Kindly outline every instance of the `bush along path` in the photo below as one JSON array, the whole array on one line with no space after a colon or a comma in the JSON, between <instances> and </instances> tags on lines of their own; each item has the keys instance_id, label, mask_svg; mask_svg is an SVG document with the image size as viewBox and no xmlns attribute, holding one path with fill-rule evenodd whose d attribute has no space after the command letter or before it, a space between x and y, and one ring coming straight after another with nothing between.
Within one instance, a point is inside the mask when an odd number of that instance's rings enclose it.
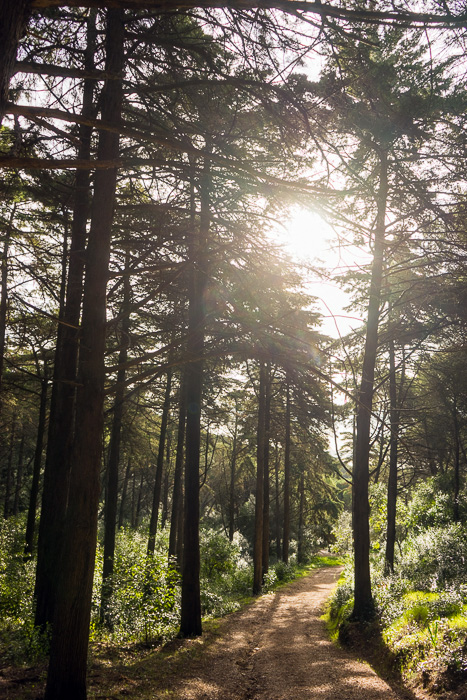
<instances>
[{"instance_id":1,"label":"bush along path","mask_svg":"<svg viewBox=\"0 0 467 700\"><path fill-rule=\"evenodd\" d=\"M251 604L225 618L203 638L190 640L176 640L141 661L121 668L119 673L114 667L115 683L109 687L105 668L93 671L90 697L115 700L126 697L156 700L164 698L175 700L346 700L397 700L413 697L409 692L392 688L365 663L359 662L350 653L331 642L321 614L342 570L337 567L326 567L290 583L275 592L264 595Z\"/></svg>"}]
</instances>

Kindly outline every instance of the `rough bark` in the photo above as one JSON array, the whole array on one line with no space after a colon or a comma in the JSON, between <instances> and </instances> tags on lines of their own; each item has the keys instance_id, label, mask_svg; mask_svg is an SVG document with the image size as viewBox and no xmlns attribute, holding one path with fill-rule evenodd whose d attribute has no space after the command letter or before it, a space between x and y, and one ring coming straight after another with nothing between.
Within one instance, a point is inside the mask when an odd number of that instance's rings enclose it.
<instances>
[{"instance_id":1,"label":"rough bark","mask_svg":"<svg viewBox=\"0 0 467 700\"><path fill-rule=\"evenodd\" d=\"M136 470L133 474L132 491L132 506L131 525L132 529L136 530L138 526L139 522L142 501L142 497L144 486L144 472L142 469L141 471L138 489L138 493L136 495Z\"/></svg>"},{"instance_id":2,"label":"rough bark","mask_svg":"<svg viewBox=\"0 0 467 700\"><path fill-rule=\"evenodd\" d=\"M368 486L369 478L370 428L376 359L378 344L378 331L383 268L383 259L385 235L385 223L388 182L387 152L382 150L380 156L380 181L377 199L377 216L375 228L374 253L371 272L369 300L361 383L358 396L357 410L355 457L353 468L353 532L355 563L355 593L352 617L357 620L368 620L374 616L374 606L371 587L369 555L370 551Z\"/></svg>"},{"instance_id":3,"label":"rough bark","mask_svg":"<svg viewBox=\"0 0 467 700\"><path fill-rule=\"evenodd\" d=\"M284 562L288 564L289 554L290 530L290 466L291 428L290 384L287 378L286 395L285 437L284 456L284 504L283 527L283 536L282 557Z\"/></svg>"},{"instance_id":4,"label":"rough bark","mask_svg":"<svg viewBox=\"0 0 467 700\"><path fill-rule=\"evenodd\" d=\"M136 529L136 473L136 469L132 475L131 498L131 516L130 520L132 529Z\"/></svg>"},{"instance_id":5,"label":"rough bark","mask_svg":"<svg viewBox=\"0 0 467 700\"><path fill-rule=\"evenodd\" d=\"M176 560L179 568L182 569L183 565L184 541L183 539L184 535L184 530L185 522L184 518L185 508L185 495L183 486L184 482L182 478L182 486L180 496L180 506L177 527L176 554Z\"/></svg>"},{"instance_id":6,"label":"rough bark","mask_svg":"<svg viewBox=\"0 0 467 700\"><path fill-rule=\"evenodd\" d=\"M109 456L107 467L107 484L105 504L105 513L103 563L103 573L101 593L101 605L100 614L101 622L108 622L107 609L113 593L112 579L114 568L115 545L118 502L118 484L122 425L124 412L126 371L125 367L128 355L130 324L130 314L129 310L131 289L128 256L127 257L123 284L122 323L116 389L110 443Z\"/></svg>"},{"instance_id":7,"label":"rough bark","mask_svg":"<svg viewBox=\"0 0 467 700\"><path fill-rule=\"evenodd\" d=\"M269 362L266 369L265 404L264 431L264 464L263 487L263 531L262 554L262 573L263 579L269 568L270 527L270 436L271 410L271 372Z\"/></svg>"},{"instance_id":8,"label":"rough bark","mask_svg":"<svg viewBox=\"0 0 467 700\"><path fill-rule=\"evenodd\" d=\"M75 407L76 375L79 346L79 326L81 309L87 224L89 209L89 171L77 171L75 178L75 189L65 304L61 316L57 334L47 447L44 472L44 480L38 542L38 555L35 590L36 605L35 620L36 626L44 627L53 622L56 588L59 577L61 549L68 495L70 468L70 455L73 438ZM85 65L93 66L96 41L95 12L88 19ZM91 147L91 127L81 126L79 133L79 156L89 158ZM84 85L82 114L92 114L94 85L87 80Z\"/></svg>"},{"instance_id":9,"label":"rough bark","mask_svg":"<svg viewBox=\"0 0 467 700\"><path fill-rule=\"evenodd\" d=\"M3 119L8 101L8 95L10 79L14 72L18 46L27 26L31 10L31 4L29 0L0 0L0 115L0 125Z\"/></svg>"},{"instance_id":10,"label":"rough bark","mask_svg":"<svg viewBox=\"0 0 467 700\"><path fill-rule=\"evenodd\" d=\"M0 417L2 413L3 401L3 370L6 341L6 327L8 303L8 254L11 237L13 219L16 207L13 205L8 227L5 233L4 243L1 258L1 276L0 299Z\"/></svg>"},{"instance_id":11,"label":"rough bark","mask_svg":"<svg viewBox=\"0 0 467 700\"><path fill-rule=\"evenodd\" d=\"M232 452L230 462L229 500L229 541L233 541L235 525L235 493L236 471L237 446L238 436L238 407L236 402L234 430L232 441Z\"/></svg>"},{"instance_id":12,"label":"rough bark","mask_svg":"<svg viewBox=\"0 0 467 700\"><path fill-rule=\"evenodd\" d=\"M19 447L18 459L18 463L16 477L15 494L14 498L13 511L13 515L17 516L19 512L20 494L22 485L23 471L24 447L25 439L24 428L23 430Z\"/></svg>"},{"instance_id":13,"label":"rough bark","mask_svg":"<svg viewBox=\"0 0 467 700\"><path fill-rule=\"evenodd\" d=\"M265 436L265 398L266 370L265 366L261 361L260 366L260 377L258 398L257 451L256 487L255 500L255 525L254 538L253 561L254 572L253 577L253 594L257 595L261 592L262 584L262 552L263 540L264 476Z\"/></svg>"},{"instance_id":14,"label":"rough bark","mask_svg":"<svg viewBox=\"0 0 467 700\"><path fill-rule=\"evenodd\" d=\"M389 469L387 500L387 531L385 555L385 568L387 572L394 573L394 556L396 536L397 483L398 449L399 427L399 416L400 412L398 409L396 373L394 340L391 340L389 344L389 360L390 364L389 383L390 409L390 446Z\"/></svg>"},{"instance_id":15,"label":"rough bark","mask_svg":"<svg viewBox=\"0 0 467 700\"><path fill-rule=\"evenodd\" d=\"M166 453L165 460L166 468L163 474L163 481L161 501L161 528L163 531L167 523L168 513L169 487L171 472L171 466L172 456L171 441L172 435L170 431L168 431L165 449Z\"/></svg>"},{"instance_id":16,"label":"rough bark","mask_svg":"<svg viewBox=\"0 0 467 700\"><path fill-rule=\"evenodd\" d=\"M304 560L304 520L305 498L305 485L304 470L302 466L299 484L299 508L298 529L297 552L297 563L302 564Z\"/></svg>"},{"instance_id":17,"label":"rough bark","mask_svg":"<svg viewBox=\"0 0 467 700\"><path fill-rule=\"evenodd\" d=\"M3 510L4 518L7 518L10 514L10 499L11 493L12 471L12 462L13 458L14 444L16 437L16 424L17 418L15 414L12 417L8 456L5 477L5 485L4 508Z\"/></svg>"},{"instance_id":18,"label":"rough bark","mask_svg":"<svg viewBox=\"0 0 467 700\"><path fill-rule=\"evenodd\" d=\"M147 551L148 555L153 555L155 550L155 540L157 529L161 492L164 461L165 446L167 434L167 429L170 407L170 401L172 377L172 371L168 370L167 376L163 407L161 419L160 433L158 451L156 466L155 480L149 530L149 534Z\"/></svg>"},{"instance_id":19,"label":"rough bark","mask_svg":"<svg viewBox=\"0 0 467 700\"><path fill-rule=\"evenodd\" d=\"M180 636L197 636L202 634L200 592L199 509L199 474L200 452L201 407L203 379L203 359L205 336L205 322L204 297L207 281L207 268L206 251L210 222L210 161L206 157L200 187L200 219L198 229L193 228L189 244L190 272L188 323L186 378L187 406L186 435L185 496L184 516L182 594Z\"/></svg>"},{"instance_id":20,"label":"rough bark","mask_svg":"<svg viewBox=\"0 0 467 700\"><path fill-rule=\"evenodd\" d=\"M117 171L96 171L89 238L86 257L86 270L83 301L82 338L80 353L75 439L73 444L69 499L62 552L62 570L58 588L51 646L51 651L45 698L49 700L86 700L86 675L94 566L97 534L97 520L100 491L99 477L101 464L105 370L104 365L106 314L106 293ZM124 24L121 10L108 10L106 17L106 69L120 76L123 70L124 52ZM121 115L122 82L114 80L105 83L102 104L103 118L118 124ZM113 158L118 156L119 148L118 135L103 133L99 137L98 158Z\"/></svg>"},{"instance_id":21,"label":"rough bark","mask_svg":"<svg viewBox=\"0 0 467 700\"><path fill-rule=\"evenodd\" d=\"M179 549L177 545L179 537L180 524L183 520L182 515L182 499L184 447L185 433L186 407L186 396L183 376L182 378L179 393L178 425L177 438L177 442L175 462L173 492L172 497L172 505L168 554L169 558L176 559L178 566L181 566L182 562L179 556Z\"/></svg>"},{"instance_id":22,"label":"rough bark","mask_svg":"<svg viewBox=\"0 0 467 700\"><path fill-rule=\"evenodd\" d=\"M276 550L277 561L279 561L282 557L281 538L280 513L280 497L279 474L279 448L276 441L275 448L274 473L275 477L275 528Z\"/></svg>"},{"instance_id":23,"label":"rough bark","mask_svg":"<svg viewBox=\"0 0 467 700\"><path fill-rule=\"evenodd\" d=\"M454 483L453 506L453 522L459 522L460 520L459 496L460 494L460 464L461 444L460 431L458 417L457 399L455 397L453 411L454 435Z\"/></svg>"}]
</instances>

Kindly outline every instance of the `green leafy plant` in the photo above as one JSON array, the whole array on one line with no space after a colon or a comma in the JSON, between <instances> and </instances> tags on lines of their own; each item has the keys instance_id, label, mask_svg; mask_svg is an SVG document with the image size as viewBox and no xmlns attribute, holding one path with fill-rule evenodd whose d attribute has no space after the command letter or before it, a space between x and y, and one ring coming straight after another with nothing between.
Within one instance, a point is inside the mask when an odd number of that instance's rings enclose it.
<instances>
[{"instance_id":1,"label":"green leafy plant","mask_svg":"<svg viewBox=\"0 0 467 700\"><path fill-rule=\"evenodd\" d=\"M439 622L438 620L434 620L432 624L428 623L426 625L433 647L436 648L438 644L438 636Z\"/></svg>"},{"instance_id":2,"label":"green leafy plant","mask_svg":"<svg viewBox=\"0 0 467 700\"><path fill-rule=\"evenodd\" d=\"M33 597L35 574L35 562L29 557L24 557L24 543L25 521L24 515L15 518L11 517L6 520L0 520L0 651L3 658L13 662L33 661L44 658L48 652L49 644L49 633L40 631L34 628Z\"/></svg>"}]
</instances>

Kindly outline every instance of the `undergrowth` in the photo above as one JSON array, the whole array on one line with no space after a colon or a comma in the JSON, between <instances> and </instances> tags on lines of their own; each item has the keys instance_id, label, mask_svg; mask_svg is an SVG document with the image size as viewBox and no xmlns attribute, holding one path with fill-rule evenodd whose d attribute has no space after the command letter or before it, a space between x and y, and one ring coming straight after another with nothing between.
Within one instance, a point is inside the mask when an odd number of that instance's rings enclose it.
<instances>
[{"instance_id":1,"label":"undergrowth","mask_svg":"<svg viewBox=\"0 0 467 700\"><path fill-rule=\"evenodd\" d=\"M439 494L433 495L430 507L425 504L427 488L425 483L422 493L417 495L407 509L409 525L405 539L401 539L394 574L384 575L384 541L373 541L372 569L372 587L376 613L376 624L380 634L383 653L392 660L396 670L408 684L424 687L435 693L450 691L467 682L467 530L459 523L453 523L441 512L443 500ZM346 566L328 606L326 618L331 636L335 639L351 638L347 631L353 627L350 621L353 605L353 563L347 553ZM341 532L336 540L338 544L346 541L346 534ZM373 528L373 539L380 534Z\"/></svg>"},{"instance_id":2,"label":"undergrowth","mask_svg":"<svg viewBox=\"0 0 467 700\"><path fill-rule=\"evenodd\" d=\"M111 601L105 611L105 624L101 622L102 548L98 545L94 580L90 639L94 646L127 647L138 645L152 646L174 638L179 630L181 596L180 575L174 563L167 560L168 532L164 529L157 534L155 554L147 558L147 533L143 530L122 529L117 536ZM35 570L35 562L23 554L24 521L0 521L0 652L5 664L15 665L45 660L48 654L49 634L40 634L33 624L33 597ZM238 532L231 543L224 533L213 528L203 528L200 534L201 556L201 598L203 619L210 620L221 617L237 609L251 598L253 577L252 564L247 541ZM313 567L339 564L335 557L312 557L299 567L293 555L288 564L281 562L272 563L264 581L263 592L270 592L299 576L306 575Z\"/></svg>"}]
</instances>

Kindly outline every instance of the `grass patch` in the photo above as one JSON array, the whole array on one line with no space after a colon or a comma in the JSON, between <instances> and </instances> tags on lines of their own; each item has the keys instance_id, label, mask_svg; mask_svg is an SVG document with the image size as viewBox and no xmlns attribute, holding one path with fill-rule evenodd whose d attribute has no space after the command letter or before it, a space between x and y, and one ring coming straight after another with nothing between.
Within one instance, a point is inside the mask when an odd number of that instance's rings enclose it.
<instances>
[{"instance_id":1,"label":"grass patch","mask_svg":"<svg viewBox=\"0 0 467 700\"><path fill-rule=\"evenodd\" d=\"M343 560L339 556L335 555L319 555L312 558L311 564L311 568L327 567L336 566L343 566L344 564Z\"/></svg>"}]
</instances>

